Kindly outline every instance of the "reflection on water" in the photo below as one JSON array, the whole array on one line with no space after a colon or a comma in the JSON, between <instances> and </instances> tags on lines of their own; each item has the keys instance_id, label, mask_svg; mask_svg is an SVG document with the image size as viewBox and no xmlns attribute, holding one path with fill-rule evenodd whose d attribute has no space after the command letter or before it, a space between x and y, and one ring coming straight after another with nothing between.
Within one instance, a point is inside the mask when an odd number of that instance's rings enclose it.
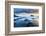
<instances>
[{"instance_id":1,"label":"reflection on water","mask_svg":"<svg viewBox=\"0 0 46 36\"><path fill-rule=\"evenodd\" d=\"M37 22L38 16L32 16L34 15L28 16L23 17L14 15L14 27L31 27L38 26L38 20ZM34 24L34 22L35 22L35 23Z\"/></svg>"}]
</instances>

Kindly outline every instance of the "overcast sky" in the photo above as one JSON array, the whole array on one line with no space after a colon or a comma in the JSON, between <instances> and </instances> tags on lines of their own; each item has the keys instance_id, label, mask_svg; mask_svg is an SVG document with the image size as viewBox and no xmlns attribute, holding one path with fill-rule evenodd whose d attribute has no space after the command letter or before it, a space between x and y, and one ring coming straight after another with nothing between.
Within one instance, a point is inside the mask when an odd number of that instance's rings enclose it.
<instances>
[{"instance_id":1,"label":"overcast sky","mask_svg":"<svg viewBox=\"0 0 46 36\"><path fill-rule=\"evenodd\" d=\"M19 8L14 8L14 12L17 13L38 13L38 9L31 9Z\"/></svg>"}]
</instances>

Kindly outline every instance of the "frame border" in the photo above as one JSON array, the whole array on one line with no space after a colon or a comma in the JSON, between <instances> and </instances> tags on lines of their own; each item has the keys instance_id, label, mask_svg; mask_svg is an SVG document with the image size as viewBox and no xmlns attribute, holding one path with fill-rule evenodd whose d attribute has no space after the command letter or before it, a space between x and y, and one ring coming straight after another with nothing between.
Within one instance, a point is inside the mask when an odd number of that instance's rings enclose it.
<instances>
[{"instance_id":1,"label":"frame border","mask_svg":"<svg viewBox=\"0 0 46 36\"><path fill-rule=\"evenodd\" d=\"M25 34L34 34L45 33L45 3L41 3L31 2L26 2L14 1L5 1L5 34L6 36L13 35L18 35L22 34L20 35ZM10 8L9 10L11 4L15 5L14 4L16 3L24 4L28 5L27 4L31 5L30 4L34 6L42 6L42 12L43 10L42 15L42 24L43 22L42 26L42 30L32 31L28 31L24 32L20 31L22 32L10 32L10 27L9 29L10 25L10 20L9 22L10 16L10 11L9 13Z\"/></svg>"}]
</instances>

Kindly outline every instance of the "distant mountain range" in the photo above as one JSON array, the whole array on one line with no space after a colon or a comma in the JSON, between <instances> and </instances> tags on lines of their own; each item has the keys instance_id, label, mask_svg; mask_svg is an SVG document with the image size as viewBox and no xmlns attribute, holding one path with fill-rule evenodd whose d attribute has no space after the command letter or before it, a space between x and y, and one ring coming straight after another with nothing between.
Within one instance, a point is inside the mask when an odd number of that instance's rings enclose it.
<instances>
[{"instance_id":1,"label":"distant mountain range","mask_svg":"<svg viewBox=\"0 0 46 36\"><path fill-rule=\"evenodd\" d=\"M14 15L14 21L19 20L27 20L25 19L32 21L30 20L37 19L38 19L38 16L33 16L33 15L25 17L19 16Z\"/></svg>"}]
</instances>

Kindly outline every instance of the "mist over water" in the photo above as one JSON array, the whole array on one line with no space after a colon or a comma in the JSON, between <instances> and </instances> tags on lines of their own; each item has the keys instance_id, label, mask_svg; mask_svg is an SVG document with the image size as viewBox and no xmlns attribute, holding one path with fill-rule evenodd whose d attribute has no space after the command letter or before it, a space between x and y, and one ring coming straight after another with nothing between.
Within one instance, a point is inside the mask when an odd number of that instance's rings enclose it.
<instances>
[{"instance_id":1,"label":"mist over water","mask_svg":"<svg viewBox=\"0 0 46 36\"><path fill-rule=\"evenodd\" d=\"M33 9L27 9L28 11L26 11L26 9L16 9L16 11L14 11L14 27L38 27L38 21L36 19L39 19L39 16L35 16L31 14L33 11L32 11ZM28 13L28 11L30 12ZM15 10L15 9L14 9ZM30 11L29 11L30 10ZM37 22L37 23L36 23Z\"/></svg>"}]
</instances>

